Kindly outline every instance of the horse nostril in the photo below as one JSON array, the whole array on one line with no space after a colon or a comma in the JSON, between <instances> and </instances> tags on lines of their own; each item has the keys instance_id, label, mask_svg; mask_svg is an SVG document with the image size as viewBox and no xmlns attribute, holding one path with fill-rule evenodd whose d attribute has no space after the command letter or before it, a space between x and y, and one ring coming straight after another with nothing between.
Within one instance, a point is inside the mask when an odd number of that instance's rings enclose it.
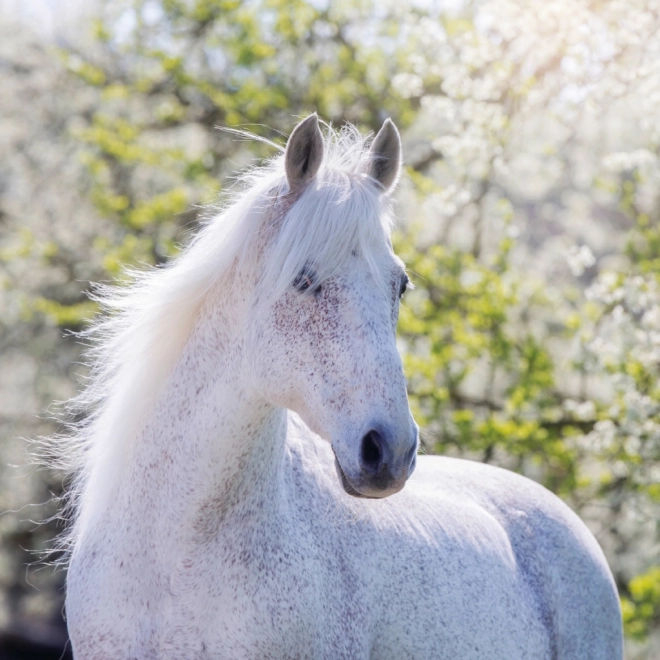
<instances>
[{"instance_id":1,"label":"horse nostril","mask_svg":"<svg viewBox=\"0 0 660 660\"><path fill-rule=\"evenodd\" d=\"M382 439L379 432L372 430L363 437L360 456L363 469L376 472L380 469L383 456L382 443Z\"/></svg>"}]
</instances>

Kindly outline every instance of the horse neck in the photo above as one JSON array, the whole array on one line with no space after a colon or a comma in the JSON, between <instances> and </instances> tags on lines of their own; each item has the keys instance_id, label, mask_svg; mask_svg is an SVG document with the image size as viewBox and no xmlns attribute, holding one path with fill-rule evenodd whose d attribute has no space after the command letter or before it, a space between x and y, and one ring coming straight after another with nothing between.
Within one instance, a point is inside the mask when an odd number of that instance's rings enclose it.
<instances>
[{"instance_id":1,"label":"horse neck","mask_svg":"<svg viewBox=\"0 0 660 660\"><path fill-rule=\"evenodd\" d=\"M249 388L246 371L242 326L236 319L242 319L244 310L236 309L236 291L232 292L233 301L225 300L216 292L210 293L200 311L197 324L152 411L141 430L119 491L117 518L123 521L133 520L136 524L119 527L139 531L145 538L160 539L165 547L172 548L172 541L178 539L184 545L201 528L207 528L230 515L232 510L250 507L267 512L269 507L276 506L281 485L281 467L286 428L286 411L274 407ZM128 544L136 540L126 537Z\"/></svg>"}]
</instances>

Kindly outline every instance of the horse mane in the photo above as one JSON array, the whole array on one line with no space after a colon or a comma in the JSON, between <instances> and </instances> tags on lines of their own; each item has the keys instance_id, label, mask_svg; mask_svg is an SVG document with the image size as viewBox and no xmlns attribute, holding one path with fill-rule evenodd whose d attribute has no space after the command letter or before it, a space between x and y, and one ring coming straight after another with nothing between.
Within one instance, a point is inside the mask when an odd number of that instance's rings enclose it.
<instances>
[{"instance_id":1,"label":"horse mane","mask_svg":"<svg viewBox=\"0 0 660 660\"><path fill-rule=\"evenodd\" d=\"M356 250L369 259L369 249L378 234L391 229L388 197L381 194L377 183L364 174L369 140L350 124L338 130L325 125L323 164L315 180L294 198L287 188L282 147L269 142L279 152L275 157L237 177L235 190L220 207L216 207L182 253L168 265L131 273L131 283L123 286L96 286L91 295L103 311L81 335L87 345L86 360L89 372L84 389L66 405L68 419L65 433L45 440L39 453L47 465L72 477L64 499L63 515L70 523L59 544L66 561L84 524L82 510L91 511L111 497L144 420L182 352L206 295L234 265L256 258L250 247L278 208L281 215L262 277L264 282L276 283L277 293L289 286L301 269L312 260L319 283L333 275Z\"/></svg>"}]
</instances>

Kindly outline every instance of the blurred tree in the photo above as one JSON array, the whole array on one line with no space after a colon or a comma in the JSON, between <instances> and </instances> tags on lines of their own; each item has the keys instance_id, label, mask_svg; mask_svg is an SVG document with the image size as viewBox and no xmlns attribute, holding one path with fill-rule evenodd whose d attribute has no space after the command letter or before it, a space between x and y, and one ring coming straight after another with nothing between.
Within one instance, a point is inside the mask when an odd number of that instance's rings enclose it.
<instances>
[{"instance_id":1,"label":"blurred tree","mask_svg":"<svg viewBox=\"0 0 660 660\"><path fill-rule=\"evenodd\" d=\"M79 357L78 346L38 310L43 301L67 309L81 300L81 283L97 272L86 257L92 238L101 226L87 223L94 208L84 199L84 171L77 161L78 146L65 135L77 115L88 112L92 96L62 68L42 40L8 18L0 22L0 113L3 122L0 131L0 341L0 632L9 627L33 630L34 620L47 627L60 619L62 576L47 569L37 570L35 553L51 548L53 536L61 529L56 523L57 503L50 500L62 490L62 479L28 467L25 438L54 433L55 427L42 413L55 399L65 400L75 392L74 364Z\"/></svg>"},{"instance_id":2,"label":"blurred tree","mask_svg":"<svg viewBox=\"0 0 660 660\"><path fill-rule=\"evenodd\" d=\"M158 264L175 255L181 236L199 220L198 203L212 201L233 171L271 153L261 142L242 142L215 127L243 127L276 141L291 130L296 116L315 110L335 125L347 120L373 131L390 115L403 127L408 173L398 197L406 216L395 242L418 288L407 295L399 324L413 407L423 427L424 449L496 463L532 476L565 498L591 526L606 551L622 594L627 633L639 641L659 633L658 529L658 343L660 319L658 218L660 73L654 64L660 45L659 17L643 2L594 3L583 0L469 2L442 12L432 3L318 2L271 0L116 0L105 3L94 25L94 46L70 44L58 52L62 69L42 49L33 70L14 60L7 79L16 84L11 115L26 137L6 147L13 155L30 148L32 162L50 149L55 155L45 190L53 189L52 207L44 201L35 171L21 172L19 179L31 182L19 204L0 196L8 232L2 240L6 287L13 314L5 317L6 336L40 338L44 363L34 373L44 373L64 344L57 377L69 378L75 346L52 335L52 326L76 330L93 312L80 282L122 277L121 265ZM38 121L21 116L28 92L43 100ZM36 70L47 72L51 94L29 92ZM630 648L639 657L652 657L652 642ZM42 385L43 397L72 389L68 386ZM20 346L26 355L39 355L32 340ZM26 545L41 544L28 534Z\"/></svg>"},{"instance_id":3,"label":"blurred tree","mask_svg":"<svg viewBox=\"0 0 660 660\"><path fill-rule=\"evenodd\" d=\"M375 18L371 3L320 8L306 2L244 2L212 0L168 2L117 2L106 5L107 17L95 25L99 45L92 59L71 49L62 53L67 68L99 93L99 106L76 131L76 137L85 145L84 158L92 180L92 199L100 215L116 221L114 235L99 237L96 247L103 255L104 268L115 276L126 262L159 263L174 252L181 229L197 218L198 210L191 207L200 200L212 200L221 182L237 167L234 158L245 164L245 146L217 127L248 127L255 133L279 139L290 130L294 116L315 109L329 121L353 121L375 129L389 113L410 120L412 112L408 101L387 93L397 62L382 56L383 44L391 41L392 18ZM259 142L249 145L253 155L264 156L268 153ZM362 37L367 31L373 36L366 46Z\"/></svg>"}]
</instances>

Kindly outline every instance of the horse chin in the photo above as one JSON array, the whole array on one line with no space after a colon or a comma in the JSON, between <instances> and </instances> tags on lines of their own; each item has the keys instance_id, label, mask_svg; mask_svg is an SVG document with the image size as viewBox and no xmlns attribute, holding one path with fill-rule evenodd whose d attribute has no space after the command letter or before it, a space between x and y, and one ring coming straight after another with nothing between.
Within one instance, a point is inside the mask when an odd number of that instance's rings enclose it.
<instances>
[{"instance_id":1,"label":"horse chin","mask_svg":"<svg viewBox=\"0 0 660 660\"><path fill-rule=\"evenodd\" d=\"M335 467L341 483L344 490L347 494L357 498L368 499L382 499L393 493L391 491L384 491L382 495L376 494L365 494L357 490L357 488L348 480L337 458L335 456Z\"/></svg>"}]
</instances>

